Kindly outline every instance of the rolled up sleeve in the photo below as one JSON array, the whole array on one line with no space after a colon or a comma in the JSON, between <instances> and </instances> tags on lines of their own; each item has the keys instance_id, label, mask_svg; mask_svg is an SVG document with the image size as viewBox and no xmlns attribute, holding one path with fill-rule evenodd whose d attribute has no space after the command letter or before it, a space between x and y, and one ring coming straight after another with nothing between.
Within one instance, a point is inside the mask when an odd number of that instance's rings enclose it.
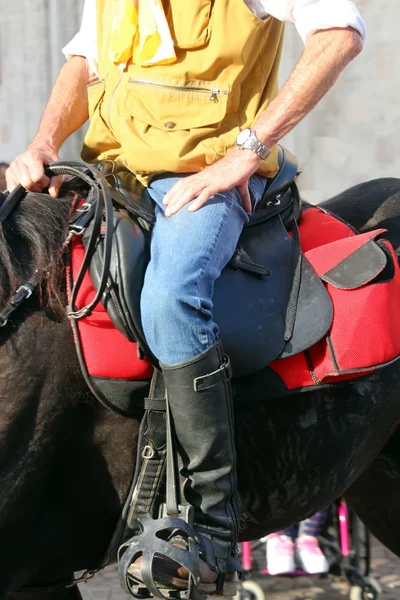
<instances>
[{"instance_id":1,"label":"rolled up sleeve","mask_svg":"<svg viewBox=\"0 0 400 600\"><path fill-rule=\"evenodd\" d=\"M351 27L358 31L362 38L364 39L366 35L366 25L353 1L347 0L247 0L250 6L257 6L258 11L263 11L264 16L268 14L280 20L293 23L305 44L309 36L319 30L335 28L344 28Z\"/></svg>"},{"instance_id":2,"label":"rolled up sleeve","mask_svg":"<svg viewBox=\"0 0 400 600\"><path fill-rule=\"evenodd\" d=\"M355 4L348 0L320 0L311 3L309 0L296 2L293 9L293 22L303 41L305 43L310 35L319 30L334 28L344 28L351 27L357 31L363 39L366 37L366 26Z\"/></svg>"},{"instance_id":3,"label":"rolled up sleeve","mask_svg":"<svg viewBox=\"0 0 400 600\"><path fill-rule=\"evenodd\" d=\"M85 0L81 26L80 30L74 37L62 50L67 59L73 56L84 56L87 60L91 71L98 76L97 34L96 17L96 0Z\"/></svg>"}]
</instances>

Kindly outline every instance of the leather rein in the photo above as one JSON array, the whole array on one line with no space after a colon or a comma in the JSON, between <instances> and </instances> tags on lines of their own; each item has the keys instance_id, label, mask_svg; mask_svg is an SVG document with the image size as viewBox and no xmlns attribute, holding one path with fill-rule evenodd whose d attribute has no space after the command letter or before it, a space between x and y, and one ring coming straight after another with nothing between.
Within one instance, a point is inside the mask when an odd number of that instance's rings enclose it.
<instances>
[{"instance_id":1,"label":"leather rein","mask_svg":"<svg viewBox=\"0 0 400 600\"><path fill-rule=\"evenodd\" d=\"M56 161L45 166L45 174L49 177L60 175L69 175L79 179L88 185L90 191L85 201L76 208L72 207L71 214L69 218L66 238L61 248L61 254L66 250L74 236L82 236L88 224L93 222L93 226L82 264L71 294L67 309L68 318L77 320L90 314L100 301L106 288L111 256L113 225L113 206L108 184L101 174L97 169L76 161ZM77 309L75 302L84 277L90 266L91 259L96 247L97 241L102 231L102 224L105 224L103 252L103 267L97 292L92 301L81 309ZM0 327L6 326L10 317L33 293L52 266L50 263L43 273L36 268L31 277L19 285L10 299L0 313ZM110 543L101 566L95 569L87 570L79 577L48 585L23 587L16 590L18 593L27 592L51 593L74 587L81 583L86 582L107 565L114 547L114 543ZM0 224L1 226L29 192L19 184L12 192L0 195L3 201L0 207ZM115 533L111 540L115 542Z\"/></svg>"},{"instance_id":2,"label":"leather rein","mask_svg":"<svg viewBox=\"0 0 400 600\"><path fill-rule=\"evenodd\" d=\"M48 177L59 175L71 175L80 179L89 186L89 192L85 202L73 210L68 222L67 236L61 248L61 254L65 251L74 236L82 236L89 222L93 221L93 227L82 265L71 294L67 309L68 318L77 320L90 314L100 301L107 285L107 279L111 256L113 220L112 201L108 185L98 170L75 161L57 161L45 166L45 172ZM96 246L103 220L103 214L105 218L105 228L103 256L103 269L96 295L89 304L80 309L76 308L75 302L84 277L90 266L91 259ZM10 299L0 313L0 327L7 325L10 317L32 294L46 273L53 266L49 264L44 274L36 269L28 280L20 284ZM27 191L19 184L10 194L4 195L5 199L0 207L0 224L4 223L13 211L27 195Z\"/></svg>"}]
</instances>

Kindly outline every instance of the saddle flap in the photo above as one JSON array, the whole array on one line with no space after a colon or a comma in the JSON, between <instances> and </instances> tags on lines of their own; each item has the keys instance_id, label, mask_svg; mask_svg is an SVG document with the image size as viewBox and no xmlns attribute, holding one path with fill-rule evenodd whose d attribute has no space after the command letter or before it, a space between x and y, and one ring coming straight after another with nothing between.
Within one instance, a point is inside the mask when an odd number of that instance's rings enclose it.
<instances>
[{"instance_id":1,"label":"saddle flap","mask_svg":"<svg viewBox=\"0 0 400 600\"><path fill-rule=\"evenodd\" d=\"M333 241L321 247L317 247L304 253L320 277L326 281L331 278L334 286L336 281L341 288L341 278L349 289L365 284L379 274L386 264L384 253L376 244L367 244L387 232L386 228L368 232ZM361 250L366 244L367 248Z\"/></svg>"},{"instance_id":2,"label":"saddle flap","mask_svg":"<svg viewBox=\"0 0 400 600\"><path fill-rule=\"evenodd\" d=\"M387 257L384 251L375 241L371 239L340 262L334 267L321 276L322 280L338 288L352 290L367 284L375 279L384 269L387 263Z\"/></svg>"},{"instance_id":3,"label":"saddle flap","mask_svg":"<svg viewBox=\"0 0 400 600\"><path fill-rule=\"evenodd\" d=\"M278 359L287 358L304 351L310 347L325 336L331 325L333 317L333 308L331 299L323 283L313 267L304 255L302 265L301 281L298 299L295 323L292 338L288 341Z\"/></svg>"},{"instance_id":4,"label":"saddle flap","mask_svg":"<svg viewBox=\"0 0 400 600\"><path fill-rule=\"evenodd\" d=\"M136 341L142 349L145 349L148 356L152 356L144 339L141 325L140 308L140 296L143 285L145 273L149 259L149 245L145 235L137 222L125 209L114 209L113 217L114 222L113 241L113 250L110 265L108 284L102 300L104 306L116 328L130 341ZM99 284L103 267L101 252L95 252L90 265L90 274L95 290ZM89 227L83 239L83 244L90 234ZM100 239L99 244L104 242Z\"/></svg>"},{"instance_id":5,"label":"saddle flap","mask_svg":"<svg viewBox=\"0 0 400 600\"><path fill-rule=\"evenodd\" d=\"M225 268L215 285L213 300L215 321L218 325L225 352L230 357L235 377L254 372L263 368L280 354L283 348L286 310L292 282L292 242L278 214L268 220L259 222L250 227L245 227L240 238L240 244L249 258L255 263L264 266L269 275L259 276L242 269L234 270L229 266Z\"/></svg>"}]
</instances>

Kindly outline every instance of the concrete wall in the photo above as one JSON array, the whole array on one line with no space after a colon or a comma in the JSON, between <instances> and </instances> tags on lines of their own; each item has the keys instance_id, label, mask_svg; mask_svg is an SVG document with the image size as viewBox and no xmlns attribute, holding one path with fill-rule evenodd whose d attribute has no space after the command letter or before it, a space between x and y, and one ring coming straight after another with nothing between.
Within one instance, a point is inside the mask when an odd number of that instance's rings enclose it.
<instances>
[{"instance_id":1,"label":"concrete wall","mask_svg":"<svg viewBox=\"0 0 400 600\"><path fill-rule=\"evenodd\" d=\"M400 33L397 4L391 0L358 0L358 5L368 25L369 35L364 51L348 68L334 88L315 110L284 142L298 156L304 172L300 180L303 194L311 200L323 199L353 184L369 178L383 176L400 176L399 127L398 97L400 92L400 59L398 55ZM59 49L73 36L79 26L83 0L0 0L0 160L9 160L24 149L35 132L51 86L64 59ZM287 27L286 46L282 68L282 83L290 72L302 52L302 43L293 27ZM78 134L63 147L63 156L74 157L78 155L82 134Z\"/></svg>"},{"instance_id":2,"label":"concrete wall","mask_svg":"<svg viewBox=\"0 0 400 600\"><path fill-rule=\"evenodd\" d=\"M312 201L322 200L352 185L371 178L389 176L400 177L400 152L399 135L400 116L399 105L400 83L400 59L399 54L400 34L398 5L390 0L358 0L357 5L367 24L368 35L363 52L350 64L334 87L308 117L283 141L298 157L304 172L299 181L304 196ZM286 50L282 66L282 83L302 52L302 42L291 27L287 27Z\"/></svg>"},{"instance_id":3,"label":"concrete wall","mask_svg":"<svg viewBox=\"0 0 400 600\"><path fill-rule=\"evenodd\" d=\"M79 28L84 0L8 0L0 0L0 160L8 161L25 148L35 133L52 85L65 59L59 50ZM64 153L70 156L78 156L81 135L76 135L74 139L65 144Z\"/></svg>"}]
</instances>

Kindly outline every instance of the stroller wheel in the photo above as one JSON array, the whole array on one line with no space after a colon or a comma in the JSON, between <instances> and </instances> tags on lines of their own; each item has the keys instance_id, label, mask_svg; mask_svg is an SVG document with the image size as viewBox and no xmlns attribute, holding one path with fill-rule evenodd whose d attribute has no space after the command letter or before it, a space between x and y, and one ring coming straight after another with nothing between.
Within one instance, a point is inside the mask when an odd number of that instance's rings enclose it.
<instances>
[{"instance_id":1,"label":"stroller wheel","mask_svg":"<svg viewBox=\"0 0 400 600\"><path fill-rule=\"evenodd\" d=\"M380 585L376 579L369 577L363 577L363 586L353 586L350 591L350 600L376 600L380 599L382 594L382 590Z\"/></svg>"},{"instance_id":2,"label":"stroller wheel","mask_svg":"<svg viewBox=\"0 0 400 600\"><path fill-rule=\"evenodd\" d=\"M250 580L246 580L242 582L237 594L234 598L234 600L265 600L265 594L262 588L259 584L254 581Z\"/></svg>"}]
</instances>

